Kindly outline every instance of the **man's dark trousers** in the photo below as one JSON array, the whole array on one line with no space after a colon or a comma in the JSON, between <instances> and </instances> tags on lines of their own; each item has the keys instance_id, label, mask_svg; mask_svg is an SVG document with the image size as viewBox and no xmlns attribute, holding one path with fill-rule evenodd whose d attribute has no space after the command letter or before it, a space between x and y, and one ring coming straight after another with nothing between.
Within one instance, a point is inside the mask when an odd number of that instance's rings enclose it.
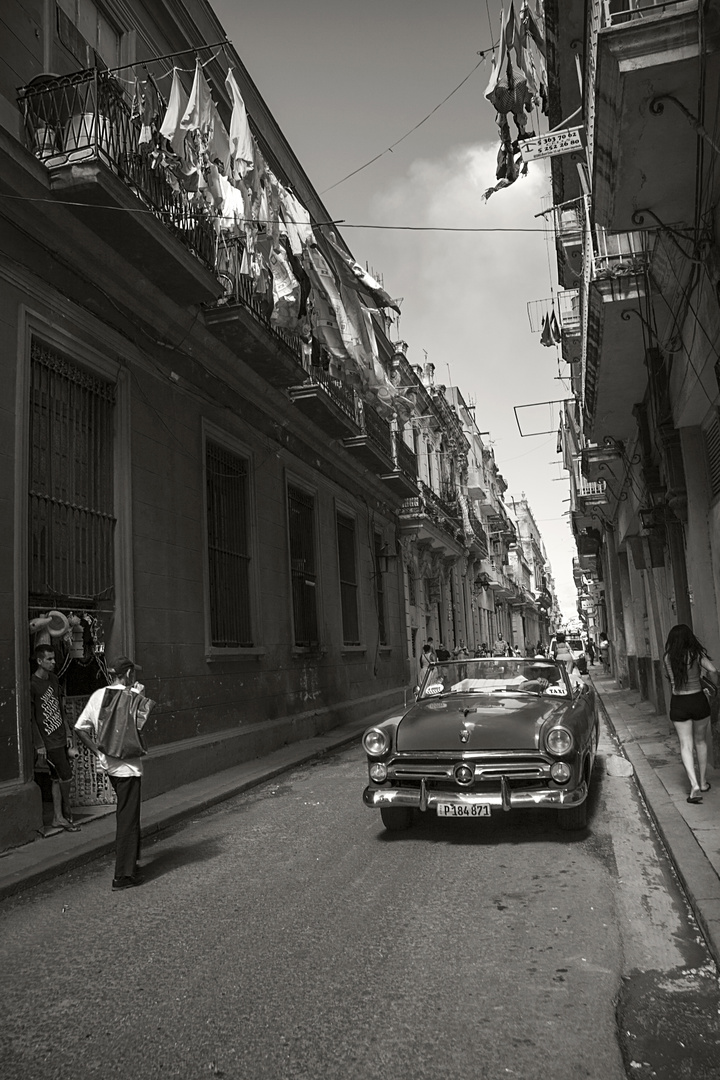
<instances>
[{"instance_id":1,"label":"man's dark trousers","mask_svg":"<svg viewBox=\"0 0 720 1080\"><path fill-rule=\"evenodd\" d=\"M131 877L135 875L140 845L141 776L116 776L110 775L109 779L117 797L116 822L116 851L115 878Z\"/></svg>"}]
</instances>

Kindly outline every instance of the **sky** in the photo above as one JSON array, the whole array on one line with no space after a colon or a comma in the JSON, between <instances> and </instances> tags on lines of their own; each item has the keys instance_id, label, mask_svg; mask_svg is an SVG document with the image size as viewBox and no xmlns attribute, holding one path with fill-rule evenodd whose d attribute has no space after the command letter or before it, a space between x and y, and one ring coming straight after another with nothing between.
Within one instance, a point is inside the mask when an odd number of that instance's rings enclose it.
<instances>
[{"instance_id":1,"label":"sky","mask_svg":"<svg viewBox=\"0 0 720 1080\"><path fill-rule=\"evenodd\" d=\"M527 303L550 297L557 288L554 245L539 214L550 196L549 162L532 162L527 176L483 202L482 192L494 184L498 141L494 110L483 97L491 71L491 54L481 57L498 38L501 0L451 0L444 4L421 0L366 0L362 5L325 0L211 0L227 34L333 219L345 221L339 228L356 259L381 278L392 297L402 297L400 322L390 334L407 342L410 362L435 364L435 381L458 386L466 401L476 403L476 422L493 446L497 463L509 487L505 497L526 495L544 539L561 608L568 619L575 615L576 593L572 576L573 541L568 514L569 484L556 450L556 434L527 436L527 432L557 429L557 406L520 411L522 438L513 407L571 397L566 367L555 348L544 348L529 324ZM467 78L466 82L416 130L373 163L343 183L336 183L400 140ZM418 231L426 227L482 231Z\"/></svg>"}]
</instances>

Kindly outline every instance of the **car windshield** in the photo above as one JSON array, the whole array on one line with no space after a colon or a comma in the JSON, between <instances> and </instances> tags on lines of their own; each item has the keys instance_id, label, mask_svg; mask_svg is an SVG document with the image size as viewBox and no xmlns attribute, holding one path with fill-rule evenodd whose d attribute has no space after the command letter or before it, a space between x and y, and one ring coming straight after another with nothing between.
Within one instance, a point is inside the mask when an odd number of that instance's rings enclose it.
<instances>
[{"instance_id":1,"label":"car windshield","mask_svg":"<svg viewBox=\"0 0 720 1080\"><path fill-rule=\"evenodd\" d=\"M555 661L539 658L481 658L432 663L427 668L419 690L419 698L433 697L444 694L482 694L515 693L569 695L569 689L562 671Z\"/></svg>"},{"instance_id":2,"label":"car windshield","mask_svg":"<svg viewBox=\"0 0 720 1080\"><path fill-rule=\"evenodd\" d=\"M574 651L582 652L584 650L584 646L581 638L568 638L567 643L570 649Z\"/></svg>"}]
</instances>

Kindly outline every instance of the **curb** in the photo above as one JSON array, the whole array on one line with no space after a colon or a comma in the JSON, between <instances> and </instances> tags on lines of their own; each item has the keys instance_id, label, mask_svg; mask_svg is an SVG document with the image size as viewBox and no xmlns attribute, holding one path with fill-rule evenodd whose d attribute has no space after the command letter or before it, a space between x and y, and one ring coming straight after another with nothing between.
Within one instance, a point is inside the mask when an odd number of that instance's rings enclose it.
<instances>
[{"instance_id":1,"label":"curb","mask_svg":"<svg viewBox=\"0 0 720 1080\"><path fill-rule=\"evenodd\" d=\"M287 745L265 756L172 790L143 803L141 838L151 837L191 817L301 765L307 764L358 739L364 730L380 716L392 715L393 709L383 712L309 739ZM36 841L10 851L0 861L0 901L114 852L115 840L115 814L111 813L94 822L88 822L79 834L70 834ZM50 848L54 840L65 846Z\"/></svg>"},{"instance_id":2,"label":"curb","mask_svg":"<svg viewBox=\"0 0 720 1080\"><path fill-rule=\"evenodd\" d=\"M638 786L649 814L664 845L716 964L720 967L720 879L703 851L692 829L683 818L639 746L635 742L620 712L614 704L606 702L600 691L596 688L596 693L600 707L610 729L618 740L620 750L633 766Z\"/></svg>"}]
</instances>

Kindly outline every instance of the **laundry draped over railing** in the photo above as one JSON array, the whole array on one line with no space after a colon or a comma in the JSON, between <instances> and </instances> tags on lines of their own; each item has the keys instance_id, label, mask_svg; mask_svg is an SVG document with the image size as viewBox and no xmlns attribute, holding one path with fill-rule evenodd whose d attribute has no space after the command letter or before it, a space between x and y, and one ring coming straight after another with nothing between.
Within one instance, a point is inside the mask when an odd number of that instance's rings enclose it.
<instances>
[{"instance_id":1,"label":"laundry draped over railing","mask_svg":"<svg viewBox=\"0 0 720 1080\"><path fill-rule=\"evenodd\" d=\"M223 245L240 242L243 257L238 271L251 279L254 294L263 299L272 325L298 335L315 361L321 358L334 377L341 377L383 412L390 414L401 401L380 360L373 319L389 307L399 312L397 302L342 248L334 235L326 237L321 251L307 209L269 167L251 130L244 101L232 68L228 72L225 84L232 107L229 133L225 128L198 59L189 97L175 69L166 109L151 76L135 82L132 111L135 122L141 124L141 143L176 192L183 192L214 224L221 264Z\"/></svg>"}]
</instances>

